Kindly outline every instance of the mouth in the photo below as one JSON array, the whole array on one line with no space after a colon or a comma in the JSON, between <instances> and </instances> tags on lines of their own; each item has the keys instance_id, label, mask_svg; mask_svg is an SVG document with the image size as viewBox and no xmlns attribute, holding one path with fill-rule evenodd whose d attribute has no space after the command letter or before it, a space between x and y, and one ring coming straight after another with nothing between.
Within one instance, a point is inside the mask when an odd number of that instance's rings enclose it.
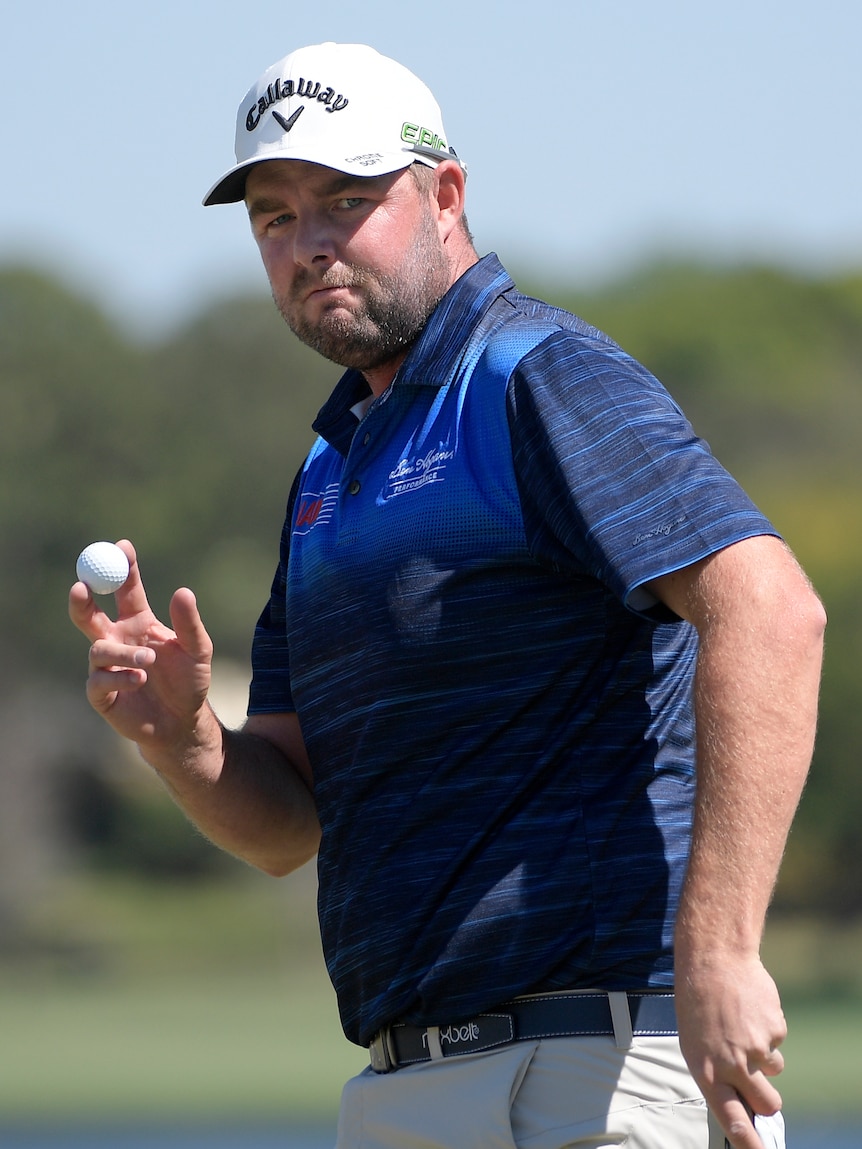
<instances>
[{"instance_id":1,"label":"mouth","mask_svg":"<svg viewBox=\"0 0 862 1149\"><path fill-rule=\"evenodd\" d=\"M303 302L308 300L317 296L325 296L347 290L349 289L349 285L340 283L319 283L305 290L301 297Z\"/></svg>"},{"instance_id":2,"label":"mouth","mask_svg":"<svg viewBox=\"0 0 862 1149\"><path fill-rule=\"evenodd\" d=\"M352 310L356 303L355 290L350 284L324 284L316 287L307 292L303 299L302 306L310 306L316 309L330 309L342 306Z\"/></svg>"},{"instance_id":3,"label":"mouth","mask_svg":"<svg viewBox=\"0 0 862 1149\"><path fill-rule=\"evenodd\" d=\"M327 295L333 293L349 290L349 285L341 284L327 284L314 288L308 295L309 298L315 295Z\"/></svg>"}]
</instances>

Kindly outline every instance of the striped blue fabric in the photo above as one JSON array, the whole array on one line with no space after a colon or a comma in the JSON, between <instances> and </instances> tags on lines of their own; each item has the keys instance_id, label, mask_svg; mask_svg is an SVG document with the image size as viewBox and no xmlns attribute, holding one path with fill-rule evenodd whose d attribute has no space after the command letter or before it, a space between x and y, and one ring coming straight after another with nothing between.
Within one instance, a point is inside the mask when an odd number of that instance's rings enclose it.
<instances>
[{"instance_id":1,"label":"striped blue fabric","mask_svg":"<svg viewBox=\"0 0 862 1149\"><path fill-rule=\"evenodd\" d=\"M349 409L368 391L360 376L347 372L315 424L320 435L294 488L271 597L255 632L250 714L297 710L313 766L323 837L319 859L321 931L346 1035L362 1045L387 1021L437 1024L467 1017L521 992L569 987L640 988L673 984L672 923L688 849L694 769L691 693L697 635L643 591L649 580L772 527L710 454L660 384L609 339L575 317L519 294L496 258L489 255L460 279L438 307L391 388L359 420Z\"/></svg>"}]
</instances>

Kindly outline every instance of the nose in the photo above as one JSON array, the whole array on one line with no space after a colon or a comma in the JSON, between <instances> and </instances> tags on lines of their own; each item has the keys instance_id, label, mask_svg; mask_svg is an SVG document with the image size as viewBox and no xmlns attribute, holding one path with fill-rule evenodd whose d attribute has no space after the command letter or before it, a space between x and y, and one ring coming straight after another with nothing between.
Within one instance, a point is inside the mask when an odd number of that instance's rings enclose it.
<instances>
[{"instance_id":1,"label":"nose","mask_svg":"<svg viewBox=\"0 0 862 1149\"><path fill-rule=\"evenodd\" d=\"M327 224L326 214L315 211L298 215L294 225L293 242L293 255L295 264L308 268L325 266L334 261L336 256L334 239L331 228Z\"/></svg>"}]
</instances>

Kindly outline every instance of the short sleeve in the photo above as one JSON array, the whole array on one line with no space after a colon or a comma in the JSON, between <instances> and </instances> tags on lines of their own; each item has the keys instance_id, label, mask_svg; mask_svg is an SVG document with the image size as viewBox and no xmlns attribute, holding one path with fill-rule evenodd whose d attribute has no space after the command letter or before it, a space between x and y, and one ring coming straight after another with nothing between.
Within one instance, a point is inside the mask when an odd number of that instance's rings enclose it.
<instances>
[{"instance_id":1,"label":"short sleeve","mask_svg":"<svg viewBox=\"0 0 862 1149\"><path fill-rule=\"evenodd\" d=\"M537 557L602 582L630 609L647 614L654 603L642 588L645 582L690 565L742 539L777 532L695 432L667 391L647 370L612 343L560 331L523 358L509 383L509 416L515 466L528 540Z\"/></svg>"},{"instance_id":2,"label":"short sleeve","mask_svg":"<svg viewBox=\"0 0 862 1149\"><path fill-rule=\"evenodd\" d=\"M300 475L296 476L289 498L281 538L279 560L273 580L269 599L256 624L252 645L252 677L247 714L282 713L295 712L290 683L290 666L287 627L287 577L293 516Z\"/></svg>"}]
</instances>

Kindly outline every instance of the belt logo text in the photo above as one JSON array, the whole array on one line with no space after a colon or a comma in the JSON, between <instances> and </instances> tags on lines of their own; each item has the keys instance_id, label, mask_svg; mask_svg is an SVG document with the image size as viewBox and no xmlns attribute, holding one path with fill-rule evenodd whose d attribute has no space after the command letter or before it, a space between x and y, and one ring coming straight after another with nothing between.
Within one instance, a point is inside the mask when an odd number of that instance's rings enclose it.
<instances>
[{"instance_id":1,"label":"belt logo text","mask_svg":"<svg viewBox=\"0 0 862 1149\"><path fill-rule=\"evenodd\" d=\"M441 1044L454 1044L477 1041L480 1035L479 1027L475 1020L460 1026L450 1025L439 1030L439 1037ZM427 1049L428 1045L427 1032L422 1035L423 1047Z\"/></svg>"}]
</instances>

